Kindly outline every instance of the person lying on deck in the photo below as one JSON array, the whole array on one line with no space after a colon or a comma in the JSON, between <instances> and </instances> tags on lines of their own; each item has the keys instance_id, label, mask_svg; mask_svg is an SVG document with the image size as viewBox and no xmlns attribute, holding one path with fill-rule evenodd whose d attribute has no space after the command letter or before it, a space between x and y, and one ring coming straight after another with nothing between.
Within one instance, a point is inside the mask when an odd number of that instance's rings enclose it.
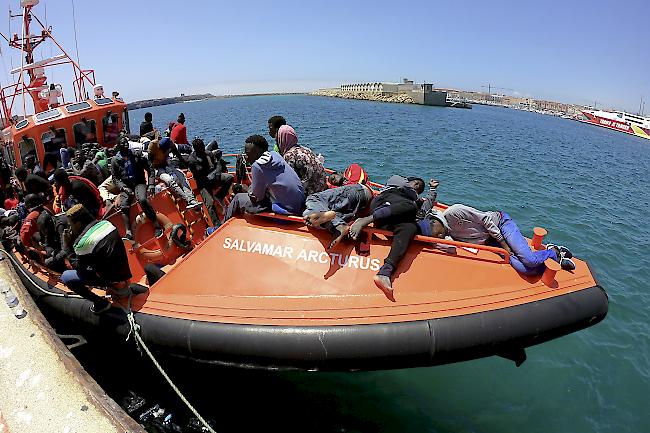
<instances>
[{"instance_id":1,"label":"person lying on deck","mask_svg":"<svg viewBox=\"0 0 650 433\"><path fill-rule=\"evenodd\" d=\"M354 218L366 215L374 194L370 188L361 184L352 184L312 194L307 197L303 216L306 224L312 227L327 229L332 235L332 240L327 249L335 247L350 231L348 223Z\"/></svg>"},{"instance_id":2,"label":"person lying on deck","mask_svg":"<svg viewBox=\"0 0 650 433\"><path fill-rule=\"evenodd\" d=\"M390 252L374 279L375 284L384 292L389 299L394 300L391 279L400 262L405 255L412 240L418 232L418 227L416 223L416 216L423 201L418 197L424 190L425 184L423 179L415 177L407 178L395 175L388 179L385 187L381 189L379 194L373 198L370 205L371 215L357 219L350 229L350 237L355 240L359 238L362 229L372 223L378 228L392 230L393 234Z\"/></svg>"},{"instance_id":3,"label":"person lying on deck","mask_svg":"<svg viewBox=\"0 0 650 433\"><path fill-rule=\"evenodd\" d=\"M277 152L268 152L268 143L265 138L259 135L252 135L245 140L245 157L247 161L252 161L251 170L252 183L247 193L239 193L234 196L226 212L225 220L243 212L258 213L272 209L273 204L292 214L298 214L302 211L305 199L303 185L295 171L291 168Z\"/></svg>"},{"instance_id":4,"label":"person lying on deck","mask_svg":"<svg viewBox=\"0 0 650 433\"><path fill-rule=\"evenodd\" d=\"M81 204L77 204L66 212L70 226L70 231L66 232L65 243L69 244L73 242L73 248L77 258L74 270L66 270L61 276L61 281L71 290L92 302L91 310L94 314L99 314L109 309L112 304L105 298L97 295L89 289L88 285L99 286L116 291L127 289L132 276L129 266L126 249L116 227L107 220L96 220Z\"/></svg>"},{"instance_id":5,"label":"person lying on deck","mask_svg":"<svg viewBox=\"0 0 650 433\"><path fill-rule=\"evenodd\" d=\"M420 224L424 235L440 238L448 236L458 241L476 244L496 244L510 253L510 263L517 272L530 276L539 275L543 273L545 269L544 261L550 258L560 263L562 269L569 270L575 269L575 263L571 260L572 254L566 247L548 244L546 250L532 251L526 239L521 233L517 225L507 213L499 211L490 211L484 212L463 204L454 204L441 213L434 210L428 212L426 217Z\"/></svg>"}]
</instances>

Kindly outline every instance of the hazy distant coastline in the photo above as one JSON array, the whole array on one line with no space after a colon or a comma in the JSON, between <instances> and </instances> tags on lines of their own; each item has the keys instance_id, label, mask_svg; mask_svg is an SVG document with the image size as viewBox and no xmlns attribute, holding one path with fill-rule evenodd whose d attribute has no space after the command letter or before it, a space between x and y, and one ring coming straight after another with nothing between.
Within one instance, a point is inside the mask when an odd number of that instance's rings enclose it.
<instances>
[{"instance_id":1,"label":"hazy distant coastline","mask_svg":"<svg viewBox=\"0 0 650 433\"><path fill-rule=\"evenodd\" d=\"M305 93L303 92L278 92L274 93L263 93L241 94L226 95L200 94L186 95L182 94L181 96L150 99L136 101L128 103L128 108L131 110L178 103L196 101L210 99L221 99L242 97L251 96L262 96L285 95L300 95Z\"/></svg>"}]
</instances>

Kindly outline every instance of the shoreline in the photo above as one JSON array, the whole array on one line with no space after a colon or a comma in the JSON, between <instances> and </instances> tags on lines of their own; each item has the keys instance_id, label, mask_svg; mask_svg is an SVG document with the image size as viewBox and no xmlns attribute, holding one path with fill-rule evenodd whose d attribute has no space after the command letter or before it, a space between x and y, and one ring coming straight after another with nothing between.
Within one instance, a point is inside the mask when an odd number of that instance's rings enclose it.
<instances>
[{"instance_id":1,"label":"shoreline","mask_svg":"<svg viewBox=\"0 0 650 433\"><path fill-rule=\"evenodd\" d=\"M408 94L390 94L392 95L378 93L362 92L343 91L336 89L321 89L307 94L311 96L319 96L346 99L365 100L377 102L399 103L410 104L415 104L414 100Z\"/></svg>"},{"instance_id":2,"label":"shoreline","mask_svg":"<svg viewBox=\"0 0 650 433\"><path fill-rule=\"evenodd\" d=\"M273 92L269 93L234 94L230 95L214 95L209 93L205 94L200 94L184 95L176 97L171 97L157 98L134 101L127 104L128 110L134 110L164 105L168 105L180 103L201 101L211 99L221 99L236 98L254 96L273 96L296 95L303 95L308 93L302 92Z\"/></svg>"}]
</instances>

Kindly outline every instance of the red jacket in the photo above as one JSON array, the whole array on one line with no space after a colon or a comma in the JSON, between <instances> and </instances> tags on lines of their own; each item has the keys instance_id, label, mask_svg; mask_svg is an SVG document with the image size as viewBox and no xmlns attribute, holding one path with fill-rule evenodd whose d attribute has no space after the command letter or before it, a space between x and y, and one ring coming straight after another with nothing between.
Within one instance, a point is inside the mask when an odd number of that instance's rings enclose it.
<instances>
[{"instance_id":1,"label":"red jacket","mask_svg":"<svg viewBox=\"0 0 650 433\"><path fill-rule=\"evenodd\" d=\"M184 124L177 123L175 127L171 130L170 136L171 140L176 144L189 144L187 137L186 128Z\"/></svg>"},{"instance_id":2,"label":"red jacket","mask_svg":"<svg viewBox=\"0 0 650 433\"><path fill-rule=\"evenodd\" d=\"M37 220L40 215L41 211L40 210L36 210L29 213L25 219L21 227L20 232L20 239L23 245L27 247L33 247L32 241L32 237L39 229L37 224Z\"/></svg>"}]
</instances>

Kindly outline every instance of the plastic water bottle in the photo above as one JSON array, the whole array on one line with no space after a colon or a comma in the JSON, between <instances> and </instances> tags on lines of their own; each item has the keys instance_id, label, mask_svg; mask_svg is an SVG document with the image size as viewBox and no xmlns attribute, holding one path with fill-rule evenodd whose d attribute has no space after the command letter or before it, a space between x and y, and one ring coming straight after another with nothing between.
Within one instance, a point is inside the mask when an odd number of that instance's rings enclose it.
<instances>
[{"instance_id":1,"label":"plastic water bottle","mask_svg":"<svg viewBox=\"0 0 650 433\"><path fill-rule=\"evenodd\" d=\"M13 292L9 291L5 293L5 299L8 306L12 308L17 306L19 303L18 299Z\"/></svg>"}]
</instances>

